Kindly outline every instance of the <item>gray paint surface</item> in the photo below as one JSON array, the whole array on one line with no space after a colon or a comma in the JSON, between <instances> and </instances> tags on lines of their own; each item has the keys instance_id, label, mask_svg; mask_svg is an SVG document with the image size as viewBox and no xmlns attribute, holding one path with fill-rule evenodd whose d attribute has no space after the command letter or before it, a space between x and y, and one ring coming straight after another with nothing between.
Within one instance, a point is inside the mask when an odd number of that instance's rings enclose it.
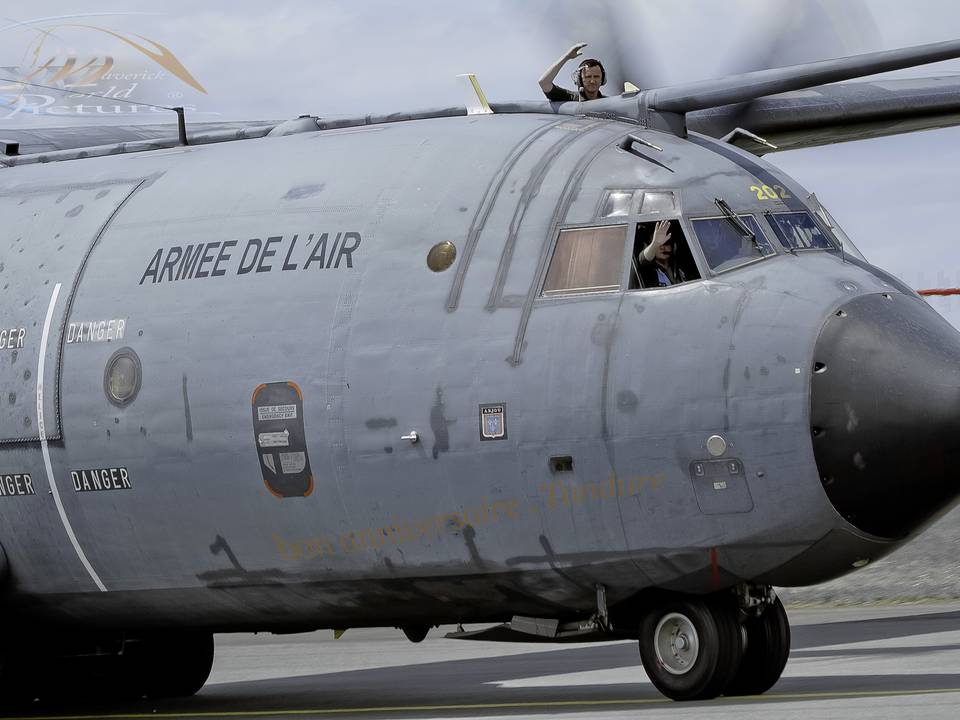
<instances>
[{"instance_id":1,"label":"gray paint surface","mask_svg":"<svg viewBox=\"0 0 960 720\"><path fill-rule=\"evenodd\" d=\"M688 217L715 216L717 195L741 213L788 208L780 201L760 201L750 185L773 177L802 208L808 192L763 160L704 138L686 140L611 120L518 114L426 119L356 130L337 130L3 170L0 191L10 204L64 200L65 213L20 217L3 232L39 238L24 255L4 321L18 322L23 299L45 310L50 294L36 286L37 278L64 284L46 366L61 377L62 440L48 445L53 472L77 540L109 592L98 593L65 536L36 444L0 447L2 468L32 473L38 495L3 500L0 533L14 583L6 601L34 612L115 625L180 623L222 628L338 626L591 612L599 582L614 604L650 584L704 593L749 577L802 585L835 575L863 554L881 555L893 545L865 537L837 516L822 492L808 437L810 354L825 316L854 295L898 291L882 276L827 253L784 254L720 275L670 289L545 298L539 290L559 227L625 223L594 217L607 188L678 188L685 234L695 237ZM315 488L307 497L278 499L264 484L250 427L250 399L259 384L290 381L298 385ZM704 442L714 432L724 435L750 502L710 503L689 476L691 461L709 459ZM142 387L133 403L118 408L104 396L104 365L120 346L135 350L143 367ZM209 277L174 280L180 266L150 265L158 251L202 245L210 257L197 266ZM71 472L97 468L125 468L131 489L75 492ZM63 344L71 322L125 320L123 340ZM509 433L505 441L481 442L477 409L484 403L505 403ZM476 247L443 273L430 272L424 259L432 245L449 239L460 247L472 237ZM79 239L72 260L36 275L52 234L67 231ZM630 132L663 147L656 166L616 147ZM825 537L848 537L827 547L832 562L780 568ZM550 456L573 456L572 473L551 473ZM346 256L331 249L352 232L360 241ZM275 253L252 262L253 238ZM462 282L456 307L450 308L451 285ZM400 439L414 429L421 442Z\"/></svg>"}]
</instances>

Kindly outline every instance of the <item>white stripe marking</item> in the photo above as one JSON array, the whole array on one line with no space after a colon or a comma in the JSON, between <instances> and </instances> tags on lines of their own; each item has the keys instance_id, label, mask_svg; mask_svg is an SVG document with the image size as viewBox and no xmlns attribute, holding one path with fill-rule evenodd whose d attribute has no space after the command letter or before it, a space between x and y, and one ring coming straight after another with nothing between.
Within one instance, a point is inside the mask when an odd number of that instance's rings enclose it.
<instances>
[{"instance_id":1,"label":"white stripe marking","mask_svg":"<svg viewBox=\"0 0 960 720\"><path fill-rule=\"evenodd\" d=\"M54 288L44 323L40 347L37 374L37 415L38 429L47 477L57 509L65 530L81 562L100 591L106 593L107 589L91 565L80 545L65 512L57 485L54 478L45 429L44 416L43 385L47 342L54 309L59 295L61 284L57 283Z\"/></svg>"}]
</instances>

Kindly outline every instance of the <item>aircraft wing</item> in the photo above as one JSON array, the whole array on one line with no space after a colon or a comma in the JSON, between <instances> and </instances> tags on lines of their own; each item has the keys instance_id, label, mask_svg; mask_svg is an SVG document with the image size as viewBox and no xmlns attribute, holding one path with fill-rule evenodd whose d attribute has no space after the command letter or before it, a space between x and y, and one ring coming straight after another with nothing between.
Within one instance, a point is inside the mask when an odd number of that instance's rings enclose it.
<instances>
[{"instance_id":1,"label":"aircraft wing","mask_svg":"<svg viewBox=\"0 0 960 720\"><path fill-rule=\"evenodd\" d=\"M0 129L0 141L20 143L19 153L23 155L97 146L175 138L177 134L176 124L160 124L130 125L95 125L71 126L42 129ZM251 121L190 123L188 129L191 135L224 132L274 126L277 122Z\"/></svg>"},{"instance_id":2,"label":"aircraft wing","mask_svg":"<svg viewBox=\"0 0 960 720\"><path fill-rule=\"evenodd\" d=\"M775 150L741 133L729 140L735 145L758 155L774 152L960 125L960 74L934 77L847 82L823 85L758 97L751 101L692 110L686 113L688 129L721 139L737 128L742 128L777 146ZM0 141L19 142L21 155L133 142L176 138L176 126L171 124L145 125L98 125L35 129L0 129ZM191 123L188 127L190 136L272 128L277 121L236 121L215 123ZM509 110L505 105L495 106L500 111L523 111L520 105Z\"/></svg>"},{"instance_id":3,"label":"aircraft wing","mask_svg":"<svg viewBox=\"0 0 960 720\"><path fill-rule=\"evenodd\" d=\"M823 85L759 98L747 104L728 105L687 113L687 126L691 130L719 138L740 127L763 138L782 151L960 125L960 75L947 75L939 77L882 80ZM776 151L744 135L739 135L730 140L734 144L758 155Z\"/></svg>"}]
</instances>

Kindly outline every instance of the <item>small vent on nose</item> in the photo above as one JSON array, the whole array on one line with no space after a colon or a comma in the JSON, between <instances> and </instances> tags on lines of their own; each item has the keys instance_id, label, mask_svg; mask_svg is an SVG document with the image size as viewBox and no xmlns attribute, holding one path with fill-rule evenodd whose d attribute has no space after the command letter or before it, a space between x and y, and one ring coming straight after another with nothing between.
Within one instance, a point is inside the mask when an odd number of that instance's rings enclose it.
<instances>
[{"instance_id":1,"label":"small vent on nose","mask_svg":"<svg viewBox=\"0 0 960 720\"><path fill-rule=\"evenodd\" d=\"M815 362L813 370L814 374L820 374L826 371L827 367L825 363L821 362Z\"/></svg>"}]
</instances>

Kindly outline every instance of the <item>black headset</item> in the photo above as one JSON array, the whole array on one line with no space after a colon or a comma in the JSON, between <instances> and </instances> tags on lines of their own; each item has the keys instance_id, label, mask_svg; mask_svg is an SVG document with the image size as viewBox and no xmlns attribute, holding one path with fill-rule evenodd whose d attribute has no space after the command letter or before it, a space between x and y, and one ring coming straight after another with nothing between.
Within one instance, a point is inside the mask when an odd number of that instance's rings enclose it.
<instances>
[{"instance_id":1,"label":"black headset","mask_svg":"<svg viewBox=\"0 0 960 720\"><path fill-rule=\"evenodd\" d=\"M583 89L582 73L583 69L588 66L599 66L601 70L601 80L600 85L603 86L606 82L606 76L605 69L600 61L592 58L587 58L580 63L577 69L573 74L573 81L578 89Z\"/></svg>"}]
</instances>

